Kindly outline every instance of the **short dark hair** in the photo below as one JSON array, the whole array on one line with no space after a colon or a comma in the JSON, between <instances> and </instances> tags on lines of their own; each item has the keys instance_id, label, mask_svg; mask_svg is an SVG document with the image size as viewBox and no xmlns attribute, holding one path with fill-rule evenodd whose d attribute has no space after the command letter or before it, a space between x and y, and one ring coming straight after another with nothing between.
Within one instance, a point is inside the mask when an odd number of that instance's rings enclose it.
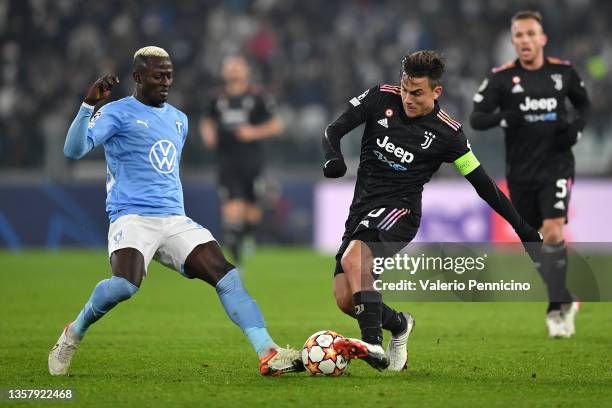
<instances>
[{"instance_id":1,"label":"short dark hair","mask_svg":"<svg viewBox=\"0 0 612 408\"><path fill-rule=\"evenodd\" d=\"M511 20L511 24L518 20L532 19L535 20L543 27L543 19L541 13L537 11L533 10L523 10L518 12L513 16Z\"/></svg>"},{"instance_id":2,"label":"short dark hair","mask_svg":"<svg viewBox=\"0 0 612 408\"><path fill-rule=\"evenodd\" d=\"M435 51L429 50L422 50L406 55L402 60L402 65L401 78L405 75L409 77L414 77L418 78L427 77L432 89L441 85L441 79L445 69L445 62L443 57Z\"/></svg>"}]
</instances>

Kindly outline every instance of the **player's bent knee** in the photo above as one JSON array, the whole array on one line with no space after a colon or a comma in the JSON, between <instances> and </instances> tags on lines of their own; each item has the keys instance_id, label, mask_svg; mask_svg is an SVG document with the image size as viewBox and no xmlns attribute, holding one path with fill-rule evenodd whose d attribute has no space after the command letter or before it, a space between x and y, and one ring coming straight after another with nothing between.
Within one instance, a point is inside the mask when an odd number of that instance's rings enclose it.
<instances>
[{"instance_id":1,"label":"player's bent knee","mask_svg":"<svg viewBox=\"0 0 612 408\"><path fill-rule=\"evenodd\" d=\"M130 298L137 292L139 288L124 278L113 276L111 278L108 286L109 298L117 303L126 300Z\"/></svg>"},{"instance_id":2,"label":"player's bent knee","mask_svg":"<svg viewBox=\"0 0 612 408\"><path fill-rule=\"evenodd\" d=\"M124 278L115 276L113 276L109 279L106 279L98 283L94 291L92 298L92 304L99 312L106 313L117 304L130 298L138 291L138 287L134 285Z\"/></svg>"},{"instance_id":3,"label":"player's bent knee","mask_svg":"<svg viewBox=\"0 0 612 408\"><path fill-rule=\"evenodd\" d=\"M557 244L563 241L563 220L561 219L560 221L554 220L545 220L541 229L541 234L542 232L544 242L547 243Z\"/></svg>"},{"instance_id":4,"label":"player's bent knee","mask_svg":"<svg viewBox=\"0 0 612 408\"><path fill-rule=\"evenodd\" d=\"M345 273L351 275L351 276L360 274L360 257L355 252L351 251L346 251L343 256L340 263Z\"/></svg>"},{"instance_id":5,"label":"player's bent knee","mask_svg":"<svg viewBox=\"0 0 612 408\"><path fill-rule=\"evenodd\" d=\"M191 278L196 278L207 282L213 286L229 272L236 267L227 261L216 241L211 241L204 244L198 245L187 258L185 262L186 270L186 275Z\"/></svg>"}]
</instances>

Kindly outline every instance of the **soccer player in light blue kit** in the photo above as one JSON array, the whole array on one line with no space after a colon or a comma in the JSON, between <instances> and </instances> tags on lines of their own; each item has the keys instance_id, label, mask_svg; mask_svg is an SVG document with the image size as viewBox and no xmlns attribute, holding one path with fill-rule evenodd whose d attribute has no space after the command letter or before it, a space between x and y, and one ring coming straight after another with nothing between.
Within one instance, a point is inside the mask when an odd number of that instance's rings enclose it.
<instances>
[{"instance_id":1,"label":"soccer player in light blue kit","mask_svg":"<svg viewBox=\"0 0 612 408\"><path fill-rule=\"evenodd\" d=\"M167 52L161 48L151 46L142 48L135 53L132 76L136 84L135 94L105 105L92 116L96 104L109 97L113 86L118 83L118 78L110 75L100 78L93 84L68 131L64 152L68 158L79 159L95 147L103 144L107 163L107 192L106 209L110 219L108 247L112 276L99 282L87 302L74 321L67 324L49 355L49 370L52 375L65 375L78 345L92 323L97 321L119 303L130 298L138 291L149 264L153 258L188 278L199 279L213 285L230 319L240 327L259 356L261 375L279 375L286 372L303 370L299 353L295 350L280 348L270 337L257 304L244 288L238 270L226 260L219 246L209 231L185 216L179 170L180 157L188 131L188 120L185 114L165 101L173 81L173 66Z\"/></svg>"}]
</instances>

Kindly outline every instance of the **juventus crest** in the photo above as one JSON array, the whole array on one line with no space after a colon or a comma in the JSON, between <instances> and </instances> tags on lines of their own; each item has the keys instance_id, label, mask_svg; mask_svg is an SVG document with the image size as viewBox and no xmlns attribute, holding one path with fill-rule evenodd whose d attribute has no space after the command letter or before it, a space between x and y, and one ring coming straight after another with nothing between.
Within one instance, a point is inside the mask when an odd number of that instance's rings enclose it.
<instances>
[{"instance_id":1,"label":"juventus crest","mask_svg":"<svg viewBox=\"0 0 612 408\"><path fill-rule=\"evenodd\" d=\"M563 88L562 75L560 74L553 74L552 73L551 78L554 82L554 88L559 91Z\"/></svg>"}]
</instances>

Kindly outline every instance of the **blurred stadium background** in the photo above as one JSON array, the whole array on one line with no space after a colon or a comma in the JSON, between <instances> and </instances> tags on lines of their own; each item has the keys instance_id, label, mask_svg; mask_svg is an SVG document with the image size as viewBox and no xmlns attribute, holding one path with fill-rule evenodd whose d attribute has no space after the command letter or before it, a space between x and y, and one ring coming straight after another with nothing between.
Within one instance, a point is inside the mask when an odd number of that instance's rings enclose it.
<instances>
[{"instance_id":1,"label":"blurred stadium background","mask_svg":"<svg viewBox=\"0 0 612 408\"><path fill-rule=\"evenodd\" d=\"M187 113L191 124L182 166L187 213L220 236L219 204L215 189L215 154L205 149L196 128L209 90L219 83L220 60L229 53L244 53L253 65L256 81L276 98L286 129L282 137L267 144L268 167L262 189L267 217L259 234L262 242L312 246L333 251L339 242L354 180L324 182L321 173L320 137L323 130L353 96L378 83L397 81L400 58L410 51L427 48L440 50L448 58L443 108L461 121L478 157L492 175L502 180L504 172L502 131L473 132L467 122L476 88L490 68L515 57L509 41L509 19L518 9L535 8L542 12L549 39L547 54L571 60L587 84L594 108L585 136L574 150L577 157L577 175L570 216L569 238L581 241L612 241L612 223L601 212L612 199L612 76L612 31L612 3L604 0L522 1L503 2L484 0L353 1L289 0L162 1L0 0L0 247L18 250L24 247L105 246L107 226L104 204L105 165L102 148L76 163L65 159L62 152L66 131L90 83L103 74L116 71L122 82L112 97L119 98L132 93L131 56L138 47L155 44L168 49L174 61L176 77L169 101ZM461 241L509 240L512 236L452 167L444 167L426 189L421 239ZM349 160L349 176L356 174L361 128L344 138L344 149Z\"/></svg>"}]
</instances>

